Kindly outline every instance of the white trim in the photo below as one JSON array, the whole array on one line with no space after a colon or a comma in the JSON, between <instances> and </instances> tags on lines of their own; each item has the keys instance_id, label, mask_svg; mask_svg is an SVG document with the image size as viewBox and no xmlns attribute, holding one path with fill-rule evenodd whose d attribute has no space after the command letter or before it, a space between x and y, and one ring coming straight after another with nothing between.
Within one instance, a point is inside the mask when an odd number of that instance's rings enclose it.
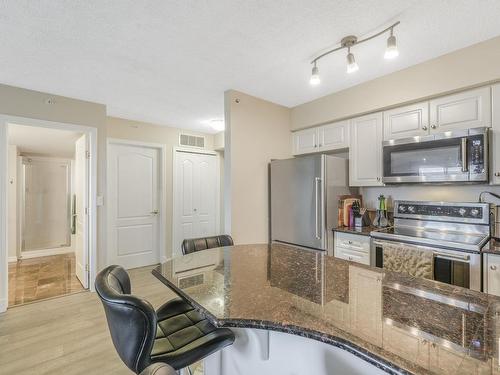
<instances>
[{"instance_id":1,"label":"white trim","mask_svg":"<svg viewBox=\"0 0 500 375\"><path fill-rule=\"evenodd\" d=\"M220 154L215 151L203 149L191 149L183 147L174 147L172 149L172 199L172 222L171 255L172 258L174 255L174 248L176 245L176 216L176 190L178 174L177 173L177 153L182 152L196 154L202 154L214 156L216 159L216 194L215 227L216 233L220 233L220 172Z\"/></svg>"},{"instance_id":2,"label":"white trim","mask_svg":"<svg viewBox=\"0 0 500 375\"><path fill-rule=\"evenodd\" d=\"M166 193L166 145L161 143L145 142L125 139L113 138L109 137L107 140L107 150L110 144L138 146L158 149L160 153L159 164L159 199L160 203L159 226L159 257L158 261L162 263L166 261L165 251L166 241L166 224L167 220ZM106 236L109 236L110 222L112 216L107 212L107 223ZM108 251L106 251L106 258L105 256L106 265L110 265L110 257ZM109 160L107 157L107 163L106 174L109 174ZM108 201L110 198L109 189L109 185L106 186Z\"/></svg>"},{"instance_id":3,"label":"white trim","mask_svg":"<svg viewBox=\"0 0 500 375\"><path fill-rule=\"evenodd\" d=\"M1 114L0 117L0 312L6 311L8 303L8 267L7 244L7 211L6 206L8 190L7 187L7 147L8 143L7 130L9 124L19 124L38 127L71 131L83 133L88 137L90 146L90 168L88 177L89 183L89 232L87 235L89 239L88 257L89 261L89 284L90 290L94 291L94 282L97 272L97 206L96 202L97 192L97 128L93 127L57 122Z\"/></svg>"},{"instance_id":4,"label":"white trim","mask_svg":"<svg viewBox=\"0 0 500 375\"><path fill-rule=\"evenodd\" d=\"M17 256L9 256L8 259L8 263L13 263L18 261L18 260Z\"/></svg>"},{"instance_id":5,"label":"white trim","mask_svg":"<svg viewBox=\"0 0 500 375\"><path fill-rule=\"evenodd\" d=\"M28 259L48 256L59 255L63 254L74 253L74 251L72 247L68 246L69 247L53 248L38 250L23 251L22 254L21 259Z\"/></svg>"}]
</instances>

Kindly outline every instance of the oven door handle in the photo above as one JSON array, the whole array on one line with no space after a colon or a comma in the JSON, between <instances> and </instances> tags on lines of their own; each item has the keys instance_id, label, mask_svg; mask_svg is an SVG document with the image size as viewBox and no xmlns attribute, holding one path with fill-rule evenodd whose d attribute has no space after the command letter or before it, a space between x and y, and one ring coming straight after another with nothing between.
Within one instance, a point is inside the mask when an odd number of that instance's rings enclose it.
<instances>
[{"instance_id":1,"label":"oven door handle","mask_svg":"<svg viewBox=\"0 0 500 375\"><path fill-rule=\"evenodd\" d=\"M467 155L467 139L468 138L465 137L461 138L461 154L462 172L468 172Z\"/></svg>"},{"instance_id":2,"label":"oven door handle","mask_svg":"<svg viewBox=\"0 0 500 375\"><path fill-rule=\"evenodd\" d=\"M470 256L468 255L459 256L457 255L453 255L445 253L434 252L434 257L437 258L445 259L453 261L457 261L468 262L470 261Z\"/></svg>"}]
</instances>

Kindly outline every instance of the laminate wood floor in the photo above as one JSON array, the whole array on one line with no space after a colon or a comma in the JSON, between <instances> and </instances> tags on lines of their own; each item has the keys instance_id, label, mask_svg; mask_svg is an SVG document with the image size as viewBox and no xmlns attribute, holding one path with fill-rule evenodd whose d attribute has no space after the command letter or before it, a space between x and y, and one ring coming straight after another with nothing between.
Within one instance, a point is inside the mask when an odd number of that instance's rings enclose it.
<instances>
[{"instance_id":1,"label":"laminate wood floor","mask_svg":"<svg viewBox=\"0 0 500 375\"><path fill-rule=\"evenodd\" d=\"M0 314L0 375L27 375L62 374L66 375L81 374L124 374L132 374L121 361L113 346L108 329L102 305L96 293L84 292L11 308L6 313ZM177 296L151 274L152 267L145 267L129 271L132 284L132 292L150 301L156 308L166 301Z\"/></svg>"}]
</instances>

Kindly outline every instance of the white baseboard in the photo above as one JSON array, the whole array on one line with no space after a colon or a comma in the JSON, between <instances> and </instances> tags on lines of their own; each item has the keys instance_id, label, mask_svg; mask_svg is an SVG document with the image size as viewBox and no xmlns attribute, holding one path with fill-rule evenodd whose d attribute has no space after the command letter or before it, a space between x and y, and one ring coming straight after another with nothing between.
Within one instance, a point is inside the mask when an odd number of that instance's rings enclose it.
<instances>
[{"instance_id":1,"label":"white baseboard","mask_svg":"<svg viewBox=\"0 0 500 375\"><path fill-rule=\"evenodd\" d=\"M17 256L9 256L8 259L8 263L18 262L16 261L18 260Z\"/></svg>"},{"instance_id":2,"label":"white baseboard","mask_svg":"<svg viewBox=\"0 0 500 375\"><path fill-rule=\"evenodd\" d=\"M70 247L64 247L60 248L46 249L40 250L24 251L20 254L22 259L27 259L47 256L58 255L70 253L74 253L74 250Z\"/></svg>"}]
</instances>

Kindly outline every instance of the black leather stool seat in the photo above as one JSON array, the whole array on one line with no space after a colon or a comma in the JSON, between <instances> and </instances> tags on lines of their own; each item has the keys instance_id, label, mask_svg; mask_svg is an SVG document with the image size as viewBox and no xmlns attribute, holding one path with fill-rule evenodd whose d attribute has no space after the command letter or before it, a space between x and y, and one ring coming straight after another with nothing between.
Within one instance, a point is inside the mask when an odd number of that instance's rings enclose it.
<instances>
[{"instance_id":1,"label":"black leather stool seat","mask_svg":"<svg viewBox=\"0 0 500 375\"><path fill-rule=\"evenodd\" d=\"M218 235L218 236L190 239L185 239L182 243L181 248L184 255L203 250L220 247L226 246L230 246L234 245L232 237L228 235Z\"/></svg>"},{"instance_id":2,"label":"black leather stool seat","mask_svg":"<svg viewBox=\"0 0 500 375\"><path fill-rule=\"evenodd\" d=\"M151 353L152 360L165 362L177 369L183 368L195 362L201 358L209 355L223 347L231 344L234 340L234 335L232 331L226 328L217 328L210 323L188 303L184 299L176 298L162 305L157 311L158 318L156 336Z\"/></svg>"}]
</instances>

